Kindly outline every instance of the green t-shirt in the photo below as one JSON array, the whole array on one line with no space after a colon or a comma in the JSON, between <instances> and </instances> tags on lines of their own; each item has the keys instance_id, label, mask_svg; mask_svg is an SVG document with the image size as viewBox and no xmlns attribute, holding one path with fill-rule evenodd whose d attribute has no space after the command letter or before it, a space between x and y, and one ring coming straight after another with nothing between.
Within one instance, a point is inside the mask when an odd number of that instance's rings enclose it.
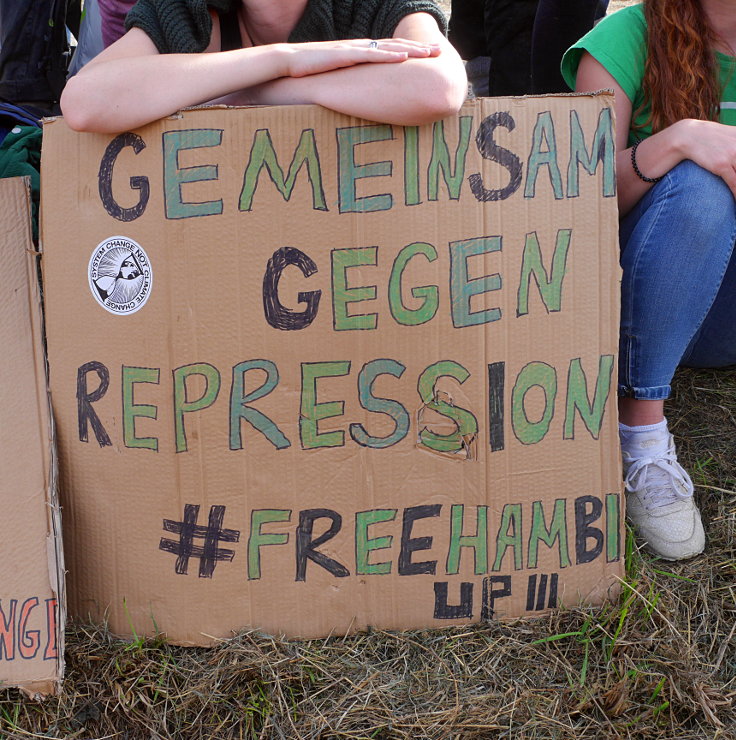
<instances>
[{"instance_id":1,"label":"green t-shirt","mask_svg":"<svg viewBox=\"0 0 736 740\"><path fill-rule=\"evenodd\" d=\"M633 115L628 144L651 135L651 125L644 125L649 116L649 106L640 110L644 99L642 87L647 48L646 27L643 6L639 4L625 8L606 17L585 36L565 53L562 62L562 74L568 85L574 89L578 65L584 52L590 53L616 80L632 103ZM720 80L725 81L719 119L723 124L736 125L736 58L716 51Z\"/></svg>"}]
</instances>

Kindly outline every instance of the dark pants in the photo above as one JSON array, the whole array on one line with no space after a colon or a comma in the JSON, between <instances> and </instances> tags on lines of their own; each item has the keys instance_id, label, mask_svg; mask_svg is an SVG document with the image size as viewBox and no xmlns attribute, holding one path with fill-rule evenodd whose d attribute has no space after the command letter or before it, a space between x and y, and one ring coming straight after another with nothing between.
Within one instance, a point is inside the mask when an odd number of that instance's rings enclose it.
<instances>
[{"instance_id":1,"label":"dark pants","mask_svg":"<svg viewBox=\"0 0 736 740\"><path fill-rule=\"evenodd\" d=\"M450 24L450 39L464 59L470 59L476 56L491 56L489 95L496 96L569 91L558 70L563 52L591 29L596 19L605 15L608 0L453 0Z\"/></svg>"}]
</instances>

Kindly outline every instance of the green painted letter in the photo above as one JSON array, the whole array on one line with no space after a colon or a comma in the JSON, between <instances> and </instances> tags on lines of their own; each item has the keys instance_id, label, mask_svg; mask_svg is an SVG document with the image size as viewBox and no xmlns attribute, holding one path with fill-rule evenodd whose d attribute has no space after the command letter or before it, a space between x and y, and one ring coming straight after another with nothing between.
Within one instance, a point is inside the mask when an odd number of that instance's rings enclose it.
<instances>
[{"instance_id":1,"label":"green painted letter","mask_svg":"<svg viewBox=\"0 0 736 740\"><path fill-rule=\"evenodd\" d=\"M440 361L428 367L423 371L418 380L418 391L421 398L426 407L443 415L453 420L457 427L456 431L448 435L439 435L426 428L420 429L419 436L422 444L434 451L455 452L461 449L463 445L463 437L475 435L478 430L477 419L471 412L436 398L434 386L439 377L447 376L452 377L462 384L470 377L470 373L461 365L453 361Z\"/></svg>"},{"instance_id":2,"label":"green painted letter","mask_svg":"<svg viewBox=\"0 0 736 740\"><path fill-rule=\"evenodd\" d=\"M592 405L589 401L587 379L582 367L580 357L571 360L568 372L566 411L563 436L566 440L574 438L574 425L577 411L580 415L586 427L594 439L598 439L602 425L606 404L611 386L614 359L614 355L600 355L598 373Z\"/></svg>"},{"instance_id":3,"label":"green painted letter","mask_svg":"<svg viewBox=\"0 0 736 740\"><path fill-rule=\"evenodd\" d=\"M232 373L232 383L230 403L230 450L243 449L243 444L241 426L241 419L246 421L265 436L277 449L283 449L289 447L291 443L272 420L261 412L247 405L267 395L278 385L279 379L278 367L273 362L266 360L252 360L234 365ZM246 373L250 370L260 370L266 373L266 379L261 386L246 394L245 381Z\"/></svg>"},{"instance_id":4,"label":"green painted letter","mask_svg":"<svg viewBox=\"0 0 736 740\"><path fill-rule=\"evenodd\" d=\"M456 504L451 507L451 525L450 540L447 559L447 575L456 575L459 571L461 548L468 547L473 549L475 563L474 574L479 575L486 573L488 568L488 506L476 506L476 535L463 535L462 532L465 507L461 504Z\"/></svg>"},{"instance_id":5,"label":"green painted letter","mask_svg":"<svg viewBox=\"0 0 736 740\"><path fill-rule=\"evenodd\" d=\"M393 420L395 427L393 432L385 437L378 437L370 436L362 425L357 423L350 425L349 430L351 438L357 443L362 446L374 448L385 448L393 445L405 438L409 431L410 421L409 415L405 407L397 401L390 399L379 398L373 395L373 383L379 375L387 374L400 379L406 367L395 360L385 359L379 359L367 363L360 371L358 381L359 397L361 406L369 411L388 415Z\"/></svg>"},{"instance_id":6,"label":"green painted letter","mask_svg":"<svg viewBox=\"0 0 736 740\"><path fill-rule=\"evenodd\" d=\"M187 443L184 420L184 414L201 410L213 405L219 393L221 381L219 371L209 363L198 363L177 368L173 372L174 398L174 412L176 447L176 452L182 452L187 450ZM187 390L187 378L193 375L199 375L205 379L205 387L199 399L189 400Z\"/></svg>"},{"instance_id":7,"label":"green painted letter","mask_svg":"<svg viewBox=\"0 0 736 740\"><path fill-rule=\"evenodd\" d=\"M377 325L377 313L361 314L348 314L348 304L353 303L375 300L377 293L376 285L349 288L346 274L348 269L354 267L377 265L377 247L337 249L332 251L332 282L334 329L338 331L370 329L375 329Z\"/></svg>"},{"instance_id":8,"label":"green painted letter","mask_svg":"<svg viewBox=\"0 0 736 740\"><path fill-rule=\"evenodd\" d=\"M470 301L473 296L492 291L499 290L503 285L499 274L488 275L470 280L467 261L470 257L502 250L502 240L500 236L492 237L481 237L453 242L449 244L451 261L450 278L451 306L453 325L458 328L486 323L499 320L503 314L498 307L474 312L470 312Z\"/></svg>"},{"instance_id":9,"label":"green painted letter","mask_svg":"<svg viewBox=\"0 0 736 740\"><path fill-rule=\"evenodd\" d=\"M356 513L356 537L355 541L356 553L356 573L362 575L382 575L391 573L391 562L387 561L379 563L369 563L370 551L389 548L392 544L393 535L388 535L372 538L368 537L368 527L373 524L384 522L394 521L397 513L397 509L379 509Z\"/></svg>"},{"instance_id":10,"label":"green painted letter","mask_svg":"<svg viewBox=\"0 0 736 740\"><path fill-rule=\"evenodd\" d=\"M542 440L549 430L550 425L554 412L557 390L557 378L555 369L546 363L538 362L532 362L523 367L517 378L512 391L512 425L515 435L520 442L527 445L535 444ZM525 405L525 397L528 391L535 386L540 387L544 393L545 401L544 409L539 420L535 422L530 420L527 415Z\"/></svg>"},{"instance_id":11,"label":"green painted letter","mask_svg":"<svg viewBox=\"0 0 736 740\"><path fill-rule=\"evenodd\" d=\"M411 296L422 301L421 305L415 309L407 308L403 302L402 293L402 275L410 260L417 254L423 254L430 263L437 259L437 252L432 245L422 242L415 242L408 245L401 250L394 261L389 281L389 304L391 313L396 322L402 325L413 326L424 324L432 319L437 313L439 301L439 288L434 285L411 288Z\"/></svg>"},{"instance_id":12,"label":"green painted letter","mask_svg":"<svg viewBox=\"0 0 736 740\"><path fill-rule=\"evenodd\" d=\"M532 522L529 540L527 568L536 568L538 561L538 549L540 540L546 544L549 549L553 547L555 540L558 540L559 560L559 568L565 568L571 565L568 549L568 544L566 510L566 499L555 499L552 521L548 529L546 525L543 503L539 501L534 501L532 507Z\"/></svg>"},{"instance_id":13,"label":"green painted letter","mask_svg":"<svg viewBox=\"0 0 736 740\"><path fill-rule=\"evenodd\" d=\"M356 196L356 181L360 179L390 176L392 172L392 161L382 161L359 165L355 163L355 147L365 143L391 140L394 134L390 125L380 124L381 125L349 127L337 129L338 157L339 213L356 212L371 212L389 210L394 202L390 194L371 195L360 197Z\"/></svg>"},{"instance_id":14,"label":"green painted letter","mask_svg":"<svg viewBox=\"0 0 736 740\"><path fill-rule=\"evenodd\" d=\"M605 496L606 510L606 540L607 562L619 561L621 555L620 550L620 518L621 514L620 509L620 499L619 494L613 493Z\"/></svg>"},{"instance_id":15,"label":"green painted letter","mask_svg":"<svg viewBox=\"0 0 736 740\"><path fill-rule=\"evenodd\" d=\"M405 188L405 203L407 206L421 204L421 196L419 190L419 128L416 126L406 126L404 129L404 166Z\"/></svg>"},{"instance_id":16,"label":"green painted letter","mask_svg":"<svg viewBox=\"0 0 736 740\"><path fill-rule=\"evenodd\" d=\"M433 147L427 175L428 183L428 200L433 201L438 200L440 172L447 187L450 199L459 200L465 173L466 159L470 141L471 129L473 120L472 116L460 116L459 121L459 139L455 154L454 165L451 170L449 149L445 137L445 127L443 121L438 121L433 124Z\"/></svg>"},{"instance_id":17,"label":"green painted letter","mask_svg":"<svg viewBox=\"0 0 736 740\"><path fill-rule=\"evenodd\" d=\"M286 544L289 538L288 533L263 533L261 529L263 524L273 522L289 522L291 517L291 510L253 510L251 514L251 525L248 543L248 576L249 580L261 579L261 569L260 550L262 546Z\"/></svg>"},{"instance_id":18,"label":"green painted letter","mask_svg":"<svg viewBox=\"0 0 736 740\"><path fill-rule=\"evenodd\" d=\"M344 432L340 430L321 433L318 428L318 421L325 419L340 416L344 413L344 401L338 401L317 403L317 380L322 377L332 377L348 375L350 371L350 361L335 361L331 362L301 363L302 381L300 423L300 433L302 449L307 449L344 446Z\"/></svg>"},{"instance_id":19,"label":"green painted letter","mask_svg":"<svg viewBox=\"0 0 736 740\"><path fill-rule=\"evenodd\" d=\"M218 165L202 165L183 168L179 168L179 152L183 150L219 146L222 140L222 129L198 129L196 130L168 131L163 134L163 166L165 210L167 220L221 214L223 210L223 200L199 202L183 201L182 184L204 181L213 181L218 179Z\"/></svg>"},{"instance_id":20,"label":"green painted letter","mask_svg":"<svg viewBox=\"0 0 736 740\"><path fill-rule=\"evenodd\" d=\"M143 448L158 451L158 439L154 437L137 437L135 433L135 417L157 419L157 406L147 404L135 404L134 399L134 384L139 383L159 384L160 369L122 366L123 432L124 445L129 448Z\"/></svg>"},{"instance_id":21,"label":"green painted letter","mask_svg":"<svg viewBox=\"0 0 736 740\"><path fill-rule=\"evenodd\" d=\"M554 124L550 111L545 111L538 114L537 120L533 134L533 139L527 166L527 177L525 185L524 198L531 198L535 197L536 182L540 167L547 165L555 199L560 199L564 197L561 174L558 166L556 140ZM546 149L542 149L542 142L546 142Z\"/></svg>"},{"instance_id":22,"label":"green painted letter","mask_svg":"<svg viewBox=\"0 0 736 740\"><path fill-rule=\"evenodd\" d=\"M571 229L558 229L554 254L552 258L551 278L548 274L543 262L539 242L536 232L527 233L523 257L518 293L517 316L529 314L529 292L531 280L533 276L539 290L541 298L548 313L560 311L562 298L562 286L566 271L567 258L571 239Z\"/></svg>"},{"instance_id":23,"label":"green painted letter","mask_svg":"<svg viewBox=\"0 0 736 740\"><path fill-rule=\"evenodd\" d=\"M615 168L615 154L613 130L612 113L610 108L604 108L600 112L590 154L586 150L584 135L577 111L570 111L570 158L568 168L567 197L579 197L579 163L591 175L595 174L599 162L603 161L602 193L604 197L613 197L616 193Z\"/></svg>"},{"instance_id":24,"label":"green painted letter","mask_svg":"<svg viewBox=\"0 0 736 740\"><path fill-rule=\"evenodd\" d=\"M266 168L272 181L286 202L290 200L297 176L302 167L306 164L312 192L312 206L314 210L327 211L319 159L314 131L310 129L303 130L290 164L286 178L276 156L269 129L259 129L255 133L249 161L246 167L240 199L239 210L250 211L261 171Z\"/></svg>"},{"instance_id":25,"label":"green painted letter","mask_svg":"<svg viewBox=\"0 0 736 740\"><path fill-rule=\"evenodd\" d=\"M496 547L496 557L492 568L494 572L500 570L505 553L509 547L513 547L514 557L514 570L520 570L523 566L522 519L522 509L521 504L505 504L502 513L502 520L497 534Z\"/></svg>"}]
</instances>

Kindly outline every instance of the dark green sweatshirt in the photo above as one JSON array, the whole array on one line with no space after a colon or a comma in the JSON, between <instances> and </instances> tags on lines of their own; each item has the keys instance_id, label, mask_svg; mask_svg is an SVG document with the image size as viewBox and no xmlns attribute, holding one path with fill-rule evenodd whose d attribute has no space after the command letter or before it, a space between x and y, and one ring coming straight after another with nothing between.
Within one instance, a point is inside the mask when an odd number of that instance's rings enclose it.
<instances>
[{"instance_id":1,"label":"dark green sweatshirt","mask_svg":"<svg viewBox=\"0 0 736 740\"><path fill-rule=\"evenodd\" d=\"M396 27L403 17L411 13L426 12L434 17L444 34L447 30L446 17L433 0L308 0L304 13L289 37L291 43L359 38L386 38L392 36ZM241 0L138 0L126 18L126 30L136 26L146 32L161 53L191 53L204 51L210 40L212 25L208 7L225 15L237 7Z\"/></svg>"}]
</instances>

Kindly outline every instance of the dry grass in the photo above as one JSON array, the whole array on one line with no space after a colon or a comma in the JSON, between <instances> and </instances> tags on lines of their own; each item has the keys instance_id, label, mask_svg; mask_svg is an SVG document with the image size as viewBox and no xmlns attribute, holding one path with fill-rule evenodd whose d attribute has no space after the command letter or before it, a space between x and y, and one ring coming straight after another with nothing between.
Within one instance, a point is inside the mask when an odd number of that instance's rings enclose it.
<instances>
[{"instance_id":1,"label":"dry grass","mask_svg":"<svg viewBox=\"0 0 736 740\"><path fill-rule=\"evenodd\" d=\"M40 705L9 694L0 705L0 735L14 737L165 739L170 738L316 738L389 739L552 738L561 739L644 738L648 740L736 738L736 491L736 372L680 371L669 416L685 463L693 473L710 538L705 556L673 566L630 551L627 583L618 605L560 613L551 618L397 634L381 632L311 642L290 642L247 632L210 650L177 648L152 641L122 642L100 627L76 626L69 629L67 648L68 671L63 694Z\"/></svg>"}]
</instances>

